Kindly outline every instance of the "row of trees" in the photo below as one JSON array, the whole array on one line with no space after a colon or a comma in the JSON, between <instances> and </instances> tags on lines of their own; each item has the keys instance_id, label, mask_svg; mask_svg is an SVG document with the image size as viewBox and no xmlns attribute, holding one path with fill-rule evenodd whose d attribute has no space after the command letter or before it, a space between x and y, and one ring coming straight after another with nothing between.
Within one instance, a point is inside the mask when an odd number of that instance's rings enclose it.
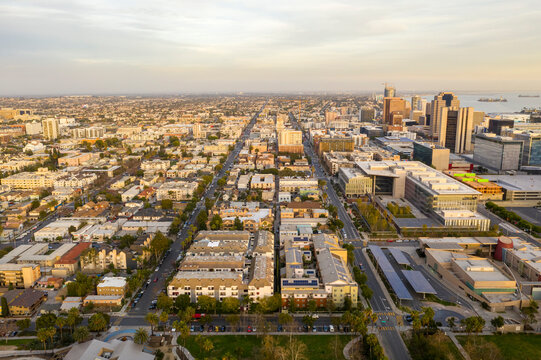
<instances>
[{"instance_id":1,"label":"row of trees","mask_svg":"<svg viewBox=\"0 0 541 360\"><path fill-rule=\"evenodd\" d=\"M531 223L523 219L518 215L512 211L510 211L503 207L499 206L494 203L489 201L485 205L487 209L488 209L495 214L509 222L513 223L515 225L525 231L529 231L537 233L541 233L541 225Z\"/></svg>"}]
</instances>

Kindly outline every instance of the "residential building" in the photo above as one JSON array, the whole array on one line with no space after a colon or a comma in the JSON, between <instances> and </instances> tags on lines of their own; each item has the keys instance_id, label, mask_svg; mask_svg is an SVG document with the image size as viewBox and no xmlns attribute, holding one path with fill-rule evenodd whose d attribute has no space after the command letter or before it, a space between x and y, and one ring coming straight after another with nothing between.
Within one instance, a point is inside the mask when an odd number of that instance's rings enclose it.
<instances>
[{"instance_id":1,"label":"residential building","mask_svg":"<svg viewBox=\"0 0 541 360\"><path fill-rule=\"evenodd\" d=\"M74 344L64 358L64 360L107 360L111 359L118 360L155 360L155 355L144 351L144 345L135 344L132 340L123 341L114 339L108 342L93 339L83 343Z\"/></svg>"},{"instance_id":2,"label":"residential building","mask_svg":"<svg viewBox=\"0 0 541 360\"><path fill-rule=\"evenodd\" d=\"M194 181L191 182L187 181L169 181L164 183L157 189L156 193L156 197L159 202L164 199L168 199L176 201L180 201L187 200L191 199L195 192L198 186L198 183Z\"/></svg>"},{"instance_id":3,"label":"residential building","mask_svg":"<svg viewBox=\"0 0 541 360\"><path fill-rule=\"evenodd\" d=\"M42 121L42 125L43 133L44 138L48 140L54 140L58 138L60 134L59 129L59 120L55 118L49 118Z\"/></svg>"},{"instance_id":4,"label":"residential building","mask_svg":"<svg viewBox=\"0 0 541 360\"><path fill-rule=\"evenodd\" d=\"M303 153L304 149L302 142L302 131L289 129L279 131L278 138L278 148L279 152L294 153Z\"/></svg>"},{"instance_id":5,"label":"residential building","mask_svg":"<svg viewBox=\"0 0 541 360\"><path fill-rule=\"evenodd\" d=\"M255 189L270 190L275 188L274 175L272 174L257 174L252 176L250 184L250 189Z\"/></svg>"},{"instance_id":6,"label":"residential building","mask_svg":"<svg viewBox=\"0 0 541 360\"><path fill-rule=\"evenodd\" d=\"M24 264L4 263L0 263L0 285L7 287L11 284L12 285L17 288L29 288L33 286L41 276L40 266L37 264Z\"/></svg>"}]
</instances>

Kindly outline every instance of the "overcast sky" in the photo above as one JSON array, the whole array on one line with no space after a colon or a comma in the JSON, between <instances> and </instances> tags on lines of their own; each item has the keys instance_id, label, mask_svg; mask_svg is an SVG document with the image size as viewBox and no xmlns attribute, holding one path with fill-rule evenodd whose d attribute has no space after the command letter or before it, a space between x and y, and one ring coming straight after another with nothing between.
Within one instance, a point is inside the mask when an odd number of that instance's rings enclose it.
<instances>
[{"instance_id":1,"label":"overcast sky","mask_svg":"<svg viewBox=\"0 0 541 360\"><path fill-rule=\"evenodd\" d=\"M128 93L159 93L245 91L358 91L380 89L382 81L392 83L400 90L538 90L541 86L541 7L539 0L471 0L437 1L403 0L352 1L308 0L237 1L217 0L126 0L122 1L0 0L0 95Z\"/></svg>"}]
</instances>

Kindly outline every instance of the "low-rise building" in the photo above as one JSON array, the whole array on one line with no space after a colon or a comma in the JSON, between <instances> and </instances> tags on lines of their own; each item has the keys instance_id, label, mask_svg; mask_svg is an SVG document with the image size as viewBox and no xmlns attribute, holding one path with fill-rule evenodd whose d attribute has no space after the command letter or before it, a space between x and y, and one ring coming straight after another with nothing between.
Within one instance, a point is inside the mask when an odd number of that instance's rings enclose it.
<instances>
[{"instance_id":1,"label":"low-rise building","mask_svg":"<svg viewBox=\"0 0 541 360\"><path fill-rule=\"evenodd\" d=\"M9 310L9 313L13 316L32 316L36 312L38 308L47 298L47 293L41 290L33 289L28 288L24 290L11 290L7 292L3 295L7 302ZM0 307L1 310L1 304Z\"/></svg>"},{"instance_id":2,"label":"low-rise building","mask_svg":"<svg viewBox=\"0 0 541 360\"><path fill-rule=\"evenodd\" d=\"M124 296L127 288L127 283L126 278L122 277L104 277L97 286L97 295L117 295Z\"/></svg>"}]
</instances>

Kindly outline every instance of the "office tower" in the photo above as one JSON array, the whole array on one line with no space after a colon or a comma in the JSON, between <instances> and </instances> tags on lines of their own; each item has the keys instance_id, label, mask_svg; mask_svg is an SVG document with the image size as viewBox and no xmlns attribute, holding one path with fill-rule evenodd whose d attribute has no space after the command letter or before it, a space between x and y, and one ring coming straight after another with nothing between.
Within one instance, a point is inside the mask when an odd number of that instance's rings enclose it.
<instances>
[{"instance_id":1,"label":"office tower","mask_svg":"<svg viewBox=\"0 0 541 360\"><path fill-rule=\"evenodd\" d=\"M515 127L514 126L514 120L506 119L490 119L489 121L488 132L491 133L498 135L502 135L502 130Z\"/></svg>"},{"instance_id":2,"label":"office tower","mask_svg":"<svg viewBox=\"0 0 541 360\"><path fill-rule=\"evenodd\" d=\"M59 136L59 123L58 119L53 118L49 118L42 121L43 135L45 139L49 140L53 140L58 138Z\"/></svg>"},{"instance_id":3,"label":"office tower","mask_svg":"<svg viewBox=\"0 0 541 360\"><path fill-rule=\"evenodd\" d=\"M413 145L413 160L420 161L429 166L431 166L437 170L447 170L449 167L450 150L446 148L439 145L425 142L415 141Z\"/></svg>"},{"instance_id":4,"label":"office tower","mask_svg":"<svg viewBox=\"0 0 541 360\"><path fill-rule=\"evenodd\" d=\"M454 153L461 153L471 151L471 137L473 129L473 115L474 111L472 107L461 108L459 107L444 107L440 109L439 126L438 140L440 145L449 148Z\"/></svg>"},{"instance_id":5,"label":"office tower","mask_svg":"<svg viewBox=\"0 0 541 360\"><path fill-rule=\"evenodd\" d=\"M388 98L394 98L396 94L396 92L395 88L386 84L385 85L384 94L384 98L390 97Z\"/></svg>"},{"instance_id":6,"label":"office tower","mask_svg":"<svg viewBox=\"0 0 541 360\"><path fill-rule=\"evenodd\" d=\"M525 132L521 133L514 133L513 138L518 140L522 140L524 144L523 147L523 153L521 165L524 166L541 166L541 132Z\"/></svg>"},{"instance_id":7,"label":"office tower","mask_svg":"<svg viewBox=\"0 0 541 360\"><path fill-rule=\"evenodd\" d=\"M523 142L520 140L516 140L509 137L503 137L492 134L480 134L475 136L474 158L474 162L487 168L498 171L519 170L521 165L521 161L523 146Z\"/></svg>"},{"instance_id":8,"label":"office tower","mask_svg":"<svg viewBox=\"0 0 541 360\"><path fill-rule=\"evenodd\" d=\"M359 120L362 122L369 122L374 121L375 115L375 109L371 107L363 106L360 111L360 113Z\"/></svg>"},{"instance_id":9,"label":"office tower","mask_svg":"<svg viewBox=\"0 0 541 360\"><path fill-rule=\"evenodd\" d=\"M441 109L445 107L460 107L460 102L454 94L450 92L440 92L440 94L434 97L434 99L431 103L431 107L430 128L432 136L437 136L440 131L440 123Z\"/></svg>"},{"instance_id":10,"label":"office tower","mask_svg":"<svg viewBox=\"0 0 541 360\"><path fill-rule=\"evenodd\" d=\"M383 123L391 125L401 125L401 120L408 117L410 113L410 108L409 103L405 100L401 98L393 97L388 98L384 98L383 111ZM393 117L397 122L399 118L397 115L401 115L400 123L393 123ZM396 116L392 115L395 114Z\"/></svg>"}]
</instances>

